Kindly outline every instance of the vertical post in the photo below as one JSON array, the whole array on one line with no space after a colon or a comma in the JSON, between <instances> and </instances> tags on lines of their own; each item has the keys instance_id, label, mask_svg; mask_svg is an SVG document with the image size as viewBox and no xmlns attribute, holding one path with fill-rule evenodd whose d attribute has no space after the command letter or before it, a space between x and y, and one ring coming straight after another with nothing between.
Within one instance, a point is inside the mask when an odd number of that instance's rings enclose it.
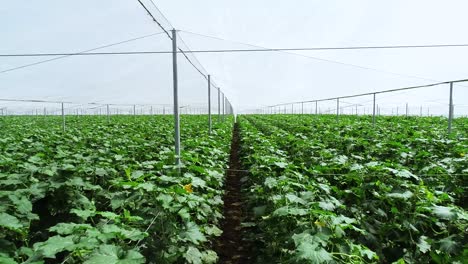
<instances>
[{"instance_id":1,"label":"vertical post","mask_svg":"<svg viewBox=\"0 0 468 264\"><path fill-rule=\"evenodd\" d=\"M225 119L225 99L226 101L225 96L223 92L222 97L222 120L224 123Z\"/></svg>"},{"instance_id":2,"label":"vertical post","mask_svg":"<svg viewBox=\"0 0 468 264\"><path fill-rule=\"evenodd\" d=\"M372 120L372 124L375 125L375 121L376 107L376 93L374 93L373 96L373 113Z\"/></svg>"},{"instance_id":3,"label":"vertical post","mask_svg":"<svg viewBox=\"0 0 468 264\"><path fill-rule=\"evenodd\" d=\"M294 104L291 104L291 114L294 114Z\"/></svg>"},{"instance_id":4,"label":"vertical post","mask_svg":"<svg viewBox=\"0 0 468 264\"><path fill-rule=\"evenodd\" d=\"M453 82L450 82L449 99L449 109L448 126L448 133L450 134L452 132L452 128L453 112L454 109L453 104Z\"/></svg>"},{"instance_id":5,"label":"vertical post","mask_svg":"<svg viewBox=\"0 0 468 264\"><path fill-rule=\"evenodd\" d=\"M179 166L180 164L180 118L179 114L178 95L178 86L177 63L177 47L176 30L172 28L172 40L173 74L173 83L174 117L175 132L174 136L175 142L175 153L176 165Z\"/></svg>"},{"instance_id":6,"label":"vertical post","mask_svg":"<svg viewBox=\"0 0 468 264\"><path fill-rule=\"evenodd\" d=\"M221 108L220 103L220 95L221 91L220 93L220 88L218 88L218 104L217 102L218 108L218 124L220 121Z\"/></svg>"},{"instance_id":7,"label":"vertical post","mask_svg":"<svg viewBox=\"0 0 468 264\"><path fill-rule=\"evenodd\" d=\"M153 115L153 106L150 106L150 115Z\"/></svg>"},{"instance_id":8,"label":"vertical post","mask_svg":"<svg viewBox=\"0 0 468 264\"><path fill-rule=\"evenodd\" d=\"M315 101L315 115L319 114L318 113L318 101Z\"/></svg>"},{"instance_id":9,"label":"vertical post","mask_svg":"<svg viewBox=\"0 0 468 264\"><path fill-rule=\"evenodd\" d=\"M62 126L63 132L65 132L65 128L66 130L65 125L66 125L65 122L64 105L63 101L61 104L61 108L62 122Z\"/></svg>"},{"instance_id":10,"label":"vertical post","mask_svg":"<svg viewBox=\"0 0 468 264\"><path fill-rule=\"evenodd\" d=\"M106 108L107 122L111 121L110 120L109 106L107 103Z\"/></svg>"},{"instance_id":11,"label":"vertical post","mask_svg":"<svg viewBox=\"0 0 468 264\"><path fill-rule=\"evenodd\" d=\"M301 102L301 114L304 114L304 104L305 103Z\"/></svg>"},{"instance_id":12,"label":"vertical post","mask_svg":"<svg viewBox=\"0 0 468 264\"><path fill-rule=\"evenodd\" d=\"M408 103L406 103L406 116L407 118L409 114L409 110Z\"/></svg>"},{"instance_id":13,"label":"vertical post","mask_svg":"<svg viewBox=\"0 0 468 264\"><path fill-rule=\"evenodd\" d=\"M422 108L424 107L420 106L420 114L421 118L423 114L422 111L423 113Z\"/></svg>"},{"instance_id":14,"label":"vertical post","mask_svg":"<svg viewBox=\"0 0 468 264\"><path fill-rule=\"evenodd\" d=\"M212 130L212 125L211 108L211 77L212 76L208 75L208 118L209 134L211 134Z\"/></svg>"},{"instance_id":15,"label":"vertical post","mask_svg":"<svg viewBox=\"0 0 468 264\"><path fill-rule=\"evenodd\" d=\"M396 112L397 117L399 114L399 107L397 105Z\"/></svg>"},{"instance_id":16,"label":"vertical post","mask_svg":"<svg viewBox=\"0 0 468 264\"><path fill-rule=\"evenodd\" d=\"M358 106L356 103L355 108L356 115L358 115Z\"/></svg>"},{"instance_id":17,"label":"vertical post","mask_svg":"<svg viewBox=\"0 0 468 264\"><path fill-rule=\"evenodd\" d=\"M338 122L339 116L339 98L337 98L336 101L337 105L336 114L336 119Z\"/></svg>"},{"instance_id":18,"label":"vertical post","mask_svg":"<svg viewBox=\"0 0 468 264\"><path fill-rule=\"evenodd\" d=\"M136 106L134 103L133 108L133 115L136 116Z\"/></svg>"}]
</instances>

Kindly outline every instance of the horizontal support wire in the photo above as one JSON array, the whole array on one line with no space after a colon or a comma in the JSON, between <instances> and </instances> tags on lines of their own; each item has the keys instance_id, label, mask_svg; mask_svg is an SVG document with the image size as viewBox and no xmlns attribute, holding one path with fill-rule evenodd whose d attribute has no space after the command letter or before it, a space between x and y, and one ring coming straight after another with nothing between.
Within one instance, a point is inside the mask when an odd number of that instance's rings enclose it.
<instances>
[{"instance_id":1,"label":"horizontal support wire","mask_svg":"<svg viewBox=\"0 0 468 264\"><path fill-rule=\"evenodd\" d=\"M456 83L463 82L467 82L468 80L468 79L460 79L462 80L457 80L447 81L429 84L416 86L407 87L399 88L392 89L366 93L351 95L321 99L304 101L300 101L285 103L278 104L267 106L268 107L272 107L288 105L302 103L309 103L327 101L346 98L352 98L356 97L367 96L377 94L387 93L408 90L431 87L444 84Z\"/></svg>"},{"instance_id":2,"label":"horizontal support wire","mask_svg":"<svg viewBox=\"0 0 468 264\"><path fill-rule=\"evenodd\" d=\"M375 49L391 49L414 48L431 48L454 47L468 47L468 44L447 44L445 45L425 45L403 46L369 46L347 47L308 47L300 48L302 47L294 48L268 48L246 49L222 49L200 50L183 50L179 48L179 52L178 50L177 53L225 53L248 52L266 52L289 51L308 51L331 50L352 50ZM49 56L72 55L134 55L157 54L166 54L173 53L173 51L123 51L119 52L98 52L81 54L71 53L34 53L12 54L0 54L0 57L26 57Z\"/></svg>"}]
</instances>

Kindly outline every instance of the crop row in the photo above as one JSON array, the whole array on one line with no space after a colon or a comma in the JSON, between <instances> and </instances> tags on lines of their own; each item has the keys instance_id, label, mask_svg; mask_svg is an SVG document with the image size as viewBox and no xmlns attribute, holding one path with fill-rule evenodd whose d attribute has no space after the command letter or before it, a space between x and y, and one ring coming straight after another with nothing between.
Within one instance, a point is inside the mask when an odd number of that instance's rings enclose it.
<instances>
[{"instance_id":1,"label":"crop row","mask_svg":"<svg viewBox=\"0 0 468 264\"><path fill-rule=\"evenodd\" d=\"M332 115L319 117L286 115L282 116L247 116L240 119L243 164L251 173L245 179L247 188L245 192L252 215L250 221L244 224L252 230L250 235L256 249L258 263L431 263L461 263L468 258L467 241L464 235L468 227L468 215L466 211L466 176L468 172L468 159L465 155L468 149L467 120L457 119L457 132L447 137L444 119L438 118L381 118L374 128L366 117L342 117L338 123Z\"/></svg>"},{"instance_id":2,"label":"crop row","mask_svg":"<svg viewBox=\"0 0 468 264\"><path fill-rule=\"evenodd\" d=\"M218 257L212 249L215 238L220 235L219 222L221 217L224 174L228 157L232 126L230 122L215 124L213 133L208 136L206 116L182 116L182 168L174 167L172 120L170 116L113 116L110 121L103 117L67 117L67 130L63 134L59 117L8 117L0 119L0 129L2 133L0 140L0 263L193 263L215 263Z\"/></svg>"}]
</instances>

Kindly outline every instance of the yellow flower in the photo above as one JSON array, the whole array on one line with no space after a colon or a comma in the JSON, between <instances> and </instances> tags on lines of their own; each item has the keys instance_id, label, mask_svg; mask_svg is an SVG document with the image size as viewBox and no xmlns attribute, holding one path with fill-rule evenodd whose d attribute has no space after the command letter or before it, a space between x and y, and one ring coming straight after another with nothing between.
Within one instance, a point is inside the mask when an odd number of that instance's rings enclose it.
<instances>
[{"instance_id":1,"label":"yellow flower","mask_svg":"<svg viewBox=\"0 0 468 264\"><path fill-rule=\"evenodd\" d=\"M182 187L189 193L192 193L193 191L191 182L190 184L187 184Z\"/></svg>"},{"instance_id":2,"label":"yellow flower","mask_svg":"<svg viewBox=\"0 0 468 264\"><path fill-rule=\"evenodd\" d=\"M313 223L319 227L325 227L326 225L327 224L318 220L317 220Z\"/></svg>"}]
</instances>

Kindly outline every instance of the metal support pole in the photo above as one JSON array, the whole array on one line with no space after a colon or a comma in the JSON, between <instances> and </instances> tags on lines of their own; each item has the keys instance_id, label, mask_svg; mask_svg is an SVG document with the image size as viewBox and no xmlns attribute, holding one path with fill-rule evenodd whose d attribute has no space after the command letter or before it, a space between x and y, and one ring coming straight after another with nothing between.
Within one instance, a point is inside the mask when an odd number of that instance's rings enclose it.
<instances>
[{"instance_id":1,"label":"metal support pole","mask_svg":"<svg viewBox=\"0 0 468 264\"><path fill-rule=\"evenodd\" d=\"M304 104L305 103L301 102L301 114L304 114Z\"/></svg>"},{"instance_id":2,"label":"metal support pole","mask_svg":"<svg viewBox=\"0 0 468 264\"><path fill-rule=\"evenodd\" d=\"M420 115L422 118L423 113L422 115L423 110L422 112L422 106L420 106Z\"/></svg>"},{"instance_id":3,"label":"metal support pole","mask_svg":"<svg viewBox=\"0 0 468 264\"><path fill-rule=\"evenodd\" d=\"M212 130L212 124L211 107L211 77L212 76L208 75L208 118L209 134L211 134Z\"/></svg>"},{"instance_id":4,"label":"metal support pole","mask_svg":"<svg viewBox=\"0 0 468 264\"><path fill-rule=\"evenodd\" d=\"M175 132L174 136L175 142L175 157L176 165L179 166L180 164L180 118L179 114L178 95L178 86L177 63L177 39L176 30L172 28L172 40L173 74L173 79L174 113L174 118Z\"/></svg>"},{"instance_id":5,"label":"metal support pole","mask_svg":"<svg viewBox=\"0 0 468 264\"><path fill-rule=\"evenodd\" d=\"M315 115L319 114L318 113L318 101L315 101Z\"/></svg>"},{"instance_id":6,"label":"metal support pole","mask_svg":"<svg viewBox=\"0 0 468 264\"><path fill-rule=\"evenodd\" d=\"M107 113L106 111L107 119L108 123L110 120L109 106L107 103L106 107Z\"/></svg>"},{"instance_id":7,"label":"metal support pole","mask_svg":"<svg viewBox=\"0 0 468 264\"><path fill-rule=\"evenodd\" d=\"M373 111L372 124L375 125L375 121L376 107L376 93L374 93L373 96Z\"/></svg>"},{"instance_id":8,"label":"metal support pole","mask_svg":"<svg viewBox=\"0 0 468 264\"><path fill-rule=\"evenodd\" d=\"M150 115L153 115L153 106L150 106Z\"/></svg>"},{"instance_id":9,"label":"metal support pole","mask_svg":"<svg viewBox=\"0 0 468 264\"><path fill-rule=\"evenodd\" d=\"M339 98L336 99L337 104L336 117L337 122L339 119Z\"/></svg>"},{"instance_id":10,"label":"metal support pole","mask_svg":"<svg viewBox=\"0 0 468 264\"><path fill-rule=\"evenodd\" d=\"M217 103L218 107L218 124L220 121L220 119L221 115L220 117L221 112L220 99L220 95L221 91L220 93L220 88L218 88L218 105Z\"/></svg>"},{"instance_id":11,"label":"metal support pole","mask_svg":"<svg viewBox=\"0 0 468 264\"><path fill-rule=\"evenodd\" d=\"M448 133L450 134L452 131L452 124L454 111L453 102L453 82L450 82L450 86L449 101L449 109L448 126Z\"/></svg>"},{"instance_id":12,"label":"metal support pole","mask_svg":"<svg viewBox=\"0 0 468 264\"><path fill-rule=\"evenodd\" d=\"M136 116L136 105L133 105L133 115Z\"/></svg>"},{"instance_id":13,"label":"metal support pole","mask_svg":"<svg viewBox=\"0 0 468 264\"><path fill-rule=\"evenodd\" d=\"M398 117L399 113L399 107L397 107L396 110L396 114Z\"/></svg>"},{"instance_id":14,"label":"metal support pole","mask_svg":"<svg viewBox=\"0 0 468 264\"><path fill-rule=\"evenodd\" d=\"M64 133L66 128L65 125L66 125L65 120L64 108L64 104L62 101L61 105L61 109L62 121L62 127Z\"/></svg>"},{"instance_id":15,"label":"metal support pole","mask_svg":"<svg viewBox=\"0 0 468 264\"><path fill-rule=\"evenodd\" d=\"M225 119L225 99L226 101L225 96L223 92L222 97L222 120L224 123Z\"/></svg>"},{"instance_id":16,"label":"metal support pole","mask_svg":"<svg viewBox=\"0 0 468 264\"><path fill-rule=\"evenodd\" d=\"M406 116L407 118L409 114L409 110L408 103L406 103Z\"/></svg>"}]
</instances>

